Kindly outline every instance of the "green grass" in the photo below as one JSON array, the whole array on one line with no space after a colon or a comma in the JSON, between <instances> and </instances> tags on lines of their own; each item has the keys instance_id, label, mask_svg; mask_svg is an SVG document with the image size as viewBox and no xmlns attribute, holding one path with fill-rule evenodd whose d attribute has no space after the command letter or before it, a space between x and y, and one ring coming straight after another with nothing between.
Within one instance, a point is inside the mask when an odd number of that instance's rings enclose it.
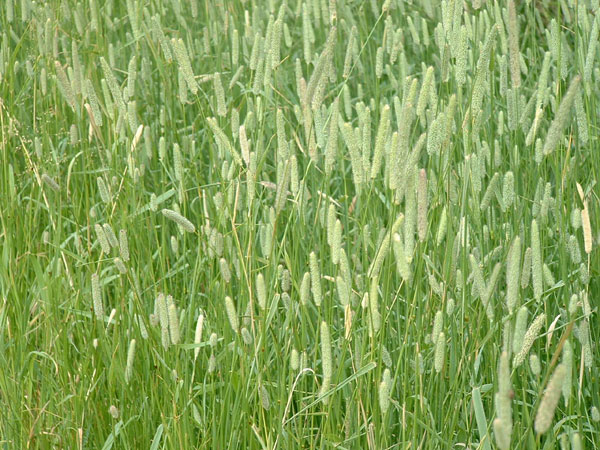
<instances>
[{"instance_id":1,"label":"green grass","mask_svg":"<svg viewBox=\"0 0 600 450\"><path fill-rule=\"evenodd\" d=\"M43 2L4 0L0 18L0 448L267 448L508 448L575 448L599 447L598 308L599 239L598 156L599 69L596 1L516 1L516 48L506 2L394 1L309 0L269 1L68 0ZM103 248L96 230L127 231L129 259L120 246ZM529 348L512 341L542 314ZM563 389L547 430L542 416L555 406L547 385ZM174 210L190 221L182 226L161 210ZM98 276L102 311L92 292L93 274ZM517 315L523 305L529 312L519 332ZM265 296L257 291L257 275L264 276ZM200 314L204 319L201 338L194 339Z\"/></svg>"}]
</instances>

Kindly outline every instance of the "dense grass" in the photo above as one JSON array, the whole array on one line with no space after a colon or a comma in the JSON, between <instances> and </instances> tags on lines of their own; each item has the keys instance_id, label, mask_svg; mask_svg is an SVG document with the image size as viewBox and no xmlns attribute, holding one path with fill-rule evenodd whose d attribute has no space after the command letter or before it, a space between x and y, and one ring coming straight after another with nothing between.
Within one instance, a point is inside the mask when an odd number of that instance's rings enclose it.
<instances>
[{"instance_id":1,"label":"dense grass","mask_svg":"<svg viewBox=\"0 0 600 450\"><path fill-rule=\"evenodd\" d=\"M597 2L580 0L506 2L298 0L241 1L97 0L3 0L0 11L0 447L4 448L504 448L593 448L600 447L598 354L599 199L597 195L599 79Z\"/></svg>"}]
</instances>

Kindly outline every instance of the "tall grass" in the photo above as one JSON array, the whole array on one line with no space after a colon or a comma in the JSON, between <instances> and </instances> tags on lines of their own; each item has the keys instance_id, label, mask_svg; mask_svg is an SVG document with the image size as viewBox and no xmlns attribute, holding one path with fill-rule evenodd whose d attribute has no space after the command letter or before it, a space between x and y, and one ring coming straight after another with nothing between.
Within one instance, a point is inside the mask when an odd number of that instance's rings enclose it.
<instances>
[{"instance_id":1,"label":"tall grass","mask_svg":"<svg viewBox=\"0 0 600 450\"><path fill-rule=\"evenodd\" d=\"M96 0L4 1L0 10L0 442L1 448L487 448L595 448L599 446L598 310L599 226L598 170L598 6L596 1L366 1L296 0L236 1Z\"/></svg>"}]
</instances>

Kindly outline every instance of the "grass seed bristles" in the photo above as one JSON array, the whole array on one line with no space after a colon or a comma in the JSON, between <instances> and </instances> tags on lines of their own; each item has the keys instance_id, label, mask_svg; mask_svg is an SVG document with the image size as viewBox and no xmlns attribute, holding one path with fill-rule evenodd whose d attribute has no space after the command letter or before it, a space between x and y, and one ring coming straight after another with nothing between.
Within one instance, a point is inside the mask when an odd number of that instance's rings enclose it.
<instances>
[{"instance_id":1,"label":"grass seed bristles","mask_svg":"<svg viewBox=\"0 0 600 450\"><path fill-rule=\"evenodd\" d=\"M90 80L85 80L83 89L85 96L89 102L92 113L93 120L98 127L101 127L103 124L103 118L101 110L100 111L99 101L92 83Z\"/></svg>"},{"instance_id":2,"label":"grass seed bristles","mask_svg":"<svg viewBox=\"0 0 600 450\"><path fill-rule=\"evenodd\" d=\"M474 293L482 299L487 289L480 266L474 255L470 254L469 259L470 263L472 272Z\"/></svg>"},{"instance_id":3,"label":"grass seed bristles","mask_svg":"<svg viewBox=\"0 0 600 450\"><path fill-rule=\"evenodd\" d=\"M97 181L98 190L100 197L104 203L110 203L111 201L111 196L108 188L102 177L97 177L96 181Z\"/></svg>"},{"instance_id":4,"label":"grass seed bristles","mask_svg":"<svg viewBox=\"0 0 600 450\"><path fill-rule=\"evenodd\" d=\"M445 333L441 332L438 336L435 348L434 357L434 368L437 373L441 372L444 366L445 356L445 352L446 342Z\"/></svg>"},{"instance_id":5,"label":"grass seed bristles","mask_svg":"<svg viewBox=\"0 0 600 450\"><path fill-rule=\"evenodd\" d=\"M494 195L495 195L498 188L498 184L500 180L500 174L497 172L495 172L488 185L485 192L481 202L480 207L481 211L485 211L489 206L491 202Z\"/></svg>"},{"instance_id":6,"label":"grass seed bristles","mask_svg":"<svg viewBox=\"0 0 600 450\"><path fill-rule=\"evenodd\" d=\"M526 306L522 306L517 313L517 317L515 321L515 326L513 334L512 349L512 353L517 353L523 346L523 340L527 326L527 320L529 313Z\"/></svg>"},{"instance_id":7,"label":"grass seed bristles","mask_svg":"<svg viewBox=\"0 0 600 450\"><path fill-rule=\"evenodd\" d=\"M307 86L306 97L307 104L311 104L313 110L319 109L321 102L321 98L325 84L329 66L333 57L333 53L336 42L337 32L337 27L333 26L330 30L323 50L318 60Z\"/></svg>"},{"instance_id":8,"label":"grass seed bristles","mask_svg":"<svg viewBox=\"0 0 600 450\"><path fill-rule=\"evenodd\" d=\"M122 259L124 262L128 262L130 259L129 246L128 241L127 232L125 229L121 229L119 233L119 249L120 255Z\"/></svg>"},{"instance_id":9,"label":"grass seed bristles","mask_svg":"<svg viewBox=\"0 0 600 450\"><path fill-rule=\"evenodd\" d=\"M110 253L111 246L106 235L103 227L99 224L95 224L94 226L98 241L100 244L102 251L107 254Z\"/></svg>"},{"instance_id":10,"label":"grass seed bristles","mask_svg":"<svg viewBox=\"0 0 600 450\"><path fill-rule=\"evenodd\" d=\"M433 66L429 66L426 71L417 102L416 114L420 119L423 124L425 121L425 109L429 101L430 91L432 88L434 74L434 70Z\"/></svg>"},{"instance_id":11,"label":"grass seed bristles","mask_svg":"<svg viewBox=\"0 0 600 450\"><path fill-rule=\"evenodd\" d=\"M116 257L113 261L118 270L121 274L125 274L127 272L127 268L126 267L121 259L121 258Z\"/></svg>"},{"instance_id":12,"label":"grass seed bristles","mask_svg":"<svg viewBox=\"0 0 600 450\"><path fill-rule=\"evenodd\" d=\"M350 301L350 297L347 284L341 276L336 276L336 287L340 304L344 307L348 305Z\"/></svg>"},{"instance_id":13,"label":"grass seed bristles","mask_svg":"<svg viewBox=\"0 0 600 450\"><path fill-rule=\"evenodd\" d=\"M521 289L527 288L530 279L532 266L532 251L531 247L528 247L525 252L523 262L520 285L521 285Z\"/></svg>"},{"instance_id":14,"label":"grass seed bristles","mask_svg":"<svg viewBox=\"0 0 600 450\"><path fill-rule=\"evenodd\" d=\"M333 374L333 369L332 352L330 332L328 324L324 321L321 321L320 329L321 345L321 360L323 373L323 377L321 391L321 396L325 394L329 390L331 381ZM327 403L328 399L324 397L323 403Z\"/></svg>"},{"instance_id":15,"label":"grass seed bristles","mask_svg":"<svg viewBox=\"0 0 600 450\"><path fill-rule=\"evenodd\" d=\"M584 108L582 96L581 92L575 97L575 104L574 102L575 109L577 126L578 134L579 141L585 146L588 142L589 138L587 117Z\"/></svg>"},{"instance_id":16,"label":"grass seed bristles","mask_svg":"<svg viewBox=\"0 0 600 450\"><path fill-rule=\"evenodd\" d=\"M300 301L301 305L306 306L308 303L310 294L311 284L311 276L309 272L305 272L303 276L300 286Z\"/></svg>"},{"instance_id":17,"label":"grass seed bristles","mask_svg":"<svg viewBox=\"0 0 600 450\"><path fill-rule=\"evenodd\" d=\"M500 418L496 418L493 422L493 427L496 444L500 450L506 450L510 448L510 444L511 434L507 424L503 422Z\"/></svg>"},{"instance_id":18,"label":"grass seed bristles","mask_svg":"<svg viewBox=\"0 0 600 450\"><path fill-rule=\"evenodd\" d=\"M589 255L592 249L592 237L590 220L589 215L587 202L585 202L584 207L581 211L581 221L583 233L584 241L584 249L585 253Z\"/></svg>"},{"instance_id":19,"label":"grass seed bristles","mask_svg":"<svg viewBox=\"0 0 600 450\"><path fill-rule=\"evenodd\" d=\"M225 305L226 314L232 329L235 333L239 333L239 319L237 314L235 305L231 297L226 296L224 301Z\"/></svg>"},{"instance_id":20,"label":"grass seed bristles","mask_svg":"<svg viewBox=\"0 0 600 450\"><path fill-rule=\"evenodd\" d=\"M329 121L329 130L326 148L325 149L325 174L330 175L333 169L337 152L338 140L338 127L339 105L339 98L336 96L331 108L331 113Z\"/></svg>"},{"instance_id":21,"label":"grass seed bristles","mask_svg":"<svg viewBox=\"0 0 600 450\"><path fill-rule=\"evenodd\" d=\"M385 105L382 111L378 130L376 138L373 159L371 166L370 178L374 179L377 177L380 170L384 152L384 146L388 143L390 128L390 109L389 105Z\"/></svg>"},{"instance_id":22,"label":"grass seed bristles","mask_svg":"<svg viewBox=\"0 0 600 450\"><path fill-rule=\"evenodd\" d=\"M549 381L545 390L541 401L539 405L534 424L534 429L537 434L543 434L550 428L554 415L554 413L561 395L561 389L567 370L564 364L559 364L556 368Z\"/></svg>"},{"instance_id":23,"label":"grass seed bristles","mask_svg":"<svg viewBox=\"0 0 600 450\"><path fill-rule=\"evenodd\" d=\"M353 55L354 42L357 34L357 30L356 26L353 26L350 31L347 41L343 69L342 75L343 79L347 79L349 77L351 69L352 69Z\"/></svg>"},{"instance_id":24,"label":"grass seed bristles","mask_svg":"<svg viewBox=\"0 0 600 450\"><path fill-rule=\"evenodd\" d=\"M475 78L473 82L473 92L471 100L471 107L472 117L475 117L479 112L481 110L485 88L485 81L489 72L489 65L491 53L498 33L498 26L494 25L488 33L477 63L475 74Z\"/></svg>"},{"instance_id":25,"label":"grass seed bristles","mask_svg":"<svg viewBox=\"0 0 600 450\"><path fill-rule=\"evenodd\" d=\"M512 171L507 171L504 177L502 191L503 207L504 211L511 207L514 201L514 176Z\"/></svg>"},{"instance_id":26,"label":"grass seed bristles","mask_svg":"<svg viewBox=\"0 0 600 450\"><path fill-rule=\"evenodd\" d=\"M65 71L62 65L57 61L55 61L56 76L58 83L58 85L69 106L74 110L76 105L75 96L71 84Z\"/></svg>"},{"instance_id":27,"label":"grass seed bristles","mask_svg":"<svg viewBox=\"0 0 600 450\"><path fill-rule=\"evenodd\" d=\"M213 84L216 100L217 107L216 111L218 116L223 117L227 116L227 109L225 101L225 95L221 80L220 73L216 72L214 75L213 80Z\"/></svg>"},{"instance_id":28,"label":"grass seed bristles","mask_svg":"<svg viewBox=\"0 0 600 450\"><path fill-rule=\"evenodd\" d=\"M189 56L185 44L181 38L177 39L172 37L171 41L171 45L179 68L182 72L189 89L193 95L196 95L198 91L198 85L195 79Z\"/></svg>"},{"instance_id":29,"label":"grass seed bristles","mask_svg":"<svg viewBox=\"0 0 600 450\"><path fill-rule=\"evenodd\" d=\"M513 89L519 87L521 83L520 74L520 67L519 38L518 34L519 32L519 28L517 15L514 0L510 0L508 4L508 41L510 65L510 70Z\"/></svg>"},{"instance_id":30,"label":"grass seed bristles","mask_svg":"<svg viewBox=\"0 0 600 450\"><path fill-rule=\"evenodd\" d=\"M229 283L231 280L231 270L230 272L229 266L225 258L220 258L219 263L220 270L221 276L225 282L225 283Z\"/></svg>"},{"instance_id":31,"label":"grass seed bristles","mask_svg":"<svg viewBox=\"0 0 600 450\"><path fill-rule=\"evenodd\" d=\"M191 233L195 233L195 226L187 219L177 212L166 208L161 211L164 216L170 220L171 220L178 224L184 230Z\"/></svg>"},{"instance_id":32,"label":"grass seed bristles","mask_svg":"<svg viewBox=\"0 0 600 450\"><path fill-rule=\"evenodd\" d=\"M42 182L52 189L53 191L58 192L60 191L60 185L51 177L45 173L41 175L41 178Z\"/></svg>"},{"instance_id":33,"label":"grass seed bristles","mask_svg":"<svg viewBox=\"0 0 600 450\"><path fill-rule=\"evenodd\" d=\"M379 387L378 393L379 399L379 404L381 412L384 416L386 414L389 408L390 404L391 378L391 374L390 369L386 368L383 373L382 381L380 382Z\"/></svg>"},{"instance_id":34,"label":"grass seed bristles","mask_svg":"<svg viewBox=\"0 0 600 450\"><path fill-rule=\"evenodd\" d=\"M297 371L299 369L300 363L300 356L298 351L294 347L291 352L290 359L290 367L293 371Z\"/></svg>"},{"instance_id":35,"label":"grass seed bristles","mask_svg":"<svg viewBox=\"0 0 600 450\"><path fill-rule=\"evenodd\" d=\"M421 243L425 240L427 233L427 223L428 201L427 176L425 169L421 169L419 172L419 177L417 187L417 228L419 240Z\"/></svg>"},{"instance_id":36,"label":"grass seed bristles","mask_svg":"<svg viewBox=\"0 0 600 450\"><path fill-rule=\"evenodd\" d=\"M177 345L180 339L180 335L179 320L177 312L177 308L175 304L171 303L168 307L168 312L169 332L172 345Z\"/></svg>"},{"instance_id":37,"label":"grass seed bristles","mask_svg":"<svg viewBox=\"0 0 600 450\"><path fill-rule=\"evenodd\" d=\"M513 367L516 368L520 366L525 360L533 344L538 337L541 329L545 322L546 315L542 313L536 317L536 318L529 327L526 332L523 338L521 347L514 357L513 362Z\"/></svg>"},{"instance_id":38,"label":"grass seed bristles","mask_svg":"<svg viewBox=\"0 0 600 450\"><path fill-rule=\"evenodd\" d=\"M119 243L113 229L112 228L109 224L104 224L103 227L104 233L107 239L110 246L110 247L114 248L118 248L119 244Z\"/></svg>"},{"instance_id":39,"label":"grass seed bristles","mask_svg":"<svg viewBox=\"0 0 600 450\"><path fill-rule=\"evenodd\" d=\"M510 365L510 363L507 352L502 352L499 360L498 373L498 391L499 401L496 406L498 417L506 424L510 424L510 428L512 428L511 396Z\"/></svg>"},{"instance_id":40,"label":"grass seed bristles","mask_svg":"<svg viewBox=\"0 0 600 450\"><path fill-rule=\"evenodd\" d=\"M105 57L100 57L100 62L103 70L107 85L113 100L116 104L120 115L124 118L128 117L127 116L126 106L122 94L122 92L109 64L104 58Z\"/></svg>"},{"instance_id":41,"label":"grass seed bristles","mask_svg":"<svg viewBox=\"0 0 600 450\"><path fill-rule=\"evenodd\" d=\"M534 294L534 298L539 301L541 298L543 290L543 261L541 251L541 245L538 225L535 219L533 220L531 226L531 246L532 252L531 261L531 274Z\"/></svg>"},{"instance_id":42,"label":"grass seed bristles","mask_svg":"<svg viewBox=\"0 0 600 450\"><path fill-rule=\"evenodd\" d=\"M194 344L200 344L202 340L202 336L204 323L204 314L200 313L197 320L195 331L194 340ZM198 356L200 351L200 347L196 347L194 350L194 360L196 360Z\"/></svg>"},{"instance_id":43,"label":"grass seed bristles","mask_svg":"<svg viewBox=\"0 0 600 450\"><path fill-rule=\"evenodd\" d=\"M136 340L132 339L129 344L127 355L125 374L125 380L127 385L130 382L133 374L133 367L135 355L136 345Z\"/></svg>"},{"instance_id":44,"label":"grass seed bristles","mask_svg":"<svg viewBox=\"0 0 600 450\"><path fill-rule=\"evenodd\" d=\"M443 314L441 310L438 310L435 315L433 325L431 336L431 340L433 344L436 344L439 335L442 331L443 327Z\"/></svg>"},{"instance_id":45,"label":"grass seed bristles","mask_svg":"<svg viewBox=\"0 0 600 450\"><path fill-rule=\"evenodd\" d=\"M405 281L410 282L412 279L412 273L404 251L404 244L401 237L397 232L393 236L393 247L396 264L398 272Z\"/></svg>"},{"instance_id":46,"label":"grass seed bristles","mask_svg":"<svg viewBox=\"0 0 600 450\"><path fill-rule=\"evenodd\" d=\"M511 245L507 259L506 280L507 283L506 294L507 309L511 315L518 301L519 289L520 261L521 255L521 243L520 238L518 235Z\"/></svg>"},{"instance_id":47,"label":"grass seed bristles","mask_svg":"<svg viewBox=\"0 0 600 450\"><path fill-rule=\"evenodd\" d=\"M256 279L256 290L259 307L263 310L267 307L267 298L265 282L263 274L259 272Z\"/></svg>"},{"instance_id":48,"label":"grass seed bristles","mask_svg":"<svg viewBox=\"0 0 600 450\"><path fill-rule=\"evenodd\" d=\"M339 263L340 257L340 251L342 244L342 226L341 222L338 218L335 222L332 239L331 246L331 253L332 262L335 266Z\"/></svg>"},{"instance_id":49,"label":"grass seed bristles","mask_svg":"<svg viewBox=\"0 0 600 450\"><path fill-rule=\"evenodd\" d=\"M91 287L94 313L97 319L103 320L104 316L104 311L102 299L102 295L98 275L94 273L91 277Z\"/></svg>"},{"instance_id":50,"label":"grass seed bristles","mask_svg":"<svg viewBox=\"0 0 600 450\"><path fill-rule=\"evenodd\" d=\"M568 406L571 394L572 382L573 356L573 350L570 341L567 339L564 343L562 353L562 365L564 365L566 369L564 381L561 387L563 398L564 398L565 406Z\"/></svg>"},{"instance_id":51,"label":"grass seed bristles","mask_svg":"<svg viewBox=\"0 0 600 450\"><path fill-rule=\"evenodd\" d=\"M543 154L548 155L554 150L561 140L562 132L568 121L571 108L579 91L579 87L581 80L581 76L577 75L572 81L558 108L558 110L548 130L543 149Z\"/></svg>"},{"instance_id":52,"label":"grass seed bristles","mask_svg":"<svg viewBox=\"0 0 600 450\"><path fill-rule=\"evenodd\" d=\"M371 281L369 293L369 305L370 323L372 328L373 334L377 333L381 328L381 315L379 311L379 281L378 277L373 277Z\"/></svg>"},{"instance_id":53,"label":"grass seed bristles","mask_svg":"<svg viewBox=\"0 0 600 450\"><path fill-rule=\"evenodd\" d=\"M594 62L596 54L596 49L598 40L599 30L599 19L597 15L593 22L589 40L587 54L585 59L584 72L584 79L587 83L591 80L592 76Z\"/></svg>"},{"instance_id":54,"label":"grass seed bristles","mask_svg":"<svg viewBox=\"0 0 600 450\"><path fill-rule=\"evenodd\" d=\"M321 306L322 299L321 274L318 260L315 252L314 251L310 253L309 258L310 277L311 283L311 290L314 302L317 307Z\"/></svg>"},{"instance_id":55,"label":"grass seed bristles","mask_svg":"<svg viewBox=\"0 0 600 450\"><path fill-rule=\"evenodd\" d=\"M137 78L137 60L135 54L130 60L128 66L127 86L125 92L125 100L127 100L135 97L135 85Z\"/></svg>"},{"instance_id":56,"label":"grass seed bristles","mask_svg":"<svg viewBox=\"0 0 600 450\"><path fill-rule=\"evenodd\" d=\"M241 152L241 156L246 165L248 165L250 161L250 154L249 143L247 137L245 125L241 125L239 128L239 133L238 133Z\"/></svg>"}]
</instances>

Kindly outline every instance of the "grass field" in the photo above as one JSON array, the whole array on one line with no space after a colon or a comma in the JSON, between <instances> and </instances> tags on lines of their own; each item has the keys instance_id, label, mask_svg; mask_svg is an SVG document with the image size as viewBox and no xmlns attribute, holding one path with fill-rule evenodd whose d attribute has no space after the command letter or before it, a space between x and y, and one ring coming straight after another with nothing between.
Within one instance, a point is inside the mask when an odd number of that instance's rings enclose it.
<instances>
[{"instance_id":1,"label":"grass field","mask_svg":"<svg viewBox=\"0 0 600 450\"><path fill-rule=\"evenodd\" d=\"M294 449L298 448L381 449L592 449L600 447L599 319L600 207L598 194L600 85L599 0L286 0L240 1L226 0L2 0L0 10L0 443L1 449Z\"/></svg>"}]
</instances>

